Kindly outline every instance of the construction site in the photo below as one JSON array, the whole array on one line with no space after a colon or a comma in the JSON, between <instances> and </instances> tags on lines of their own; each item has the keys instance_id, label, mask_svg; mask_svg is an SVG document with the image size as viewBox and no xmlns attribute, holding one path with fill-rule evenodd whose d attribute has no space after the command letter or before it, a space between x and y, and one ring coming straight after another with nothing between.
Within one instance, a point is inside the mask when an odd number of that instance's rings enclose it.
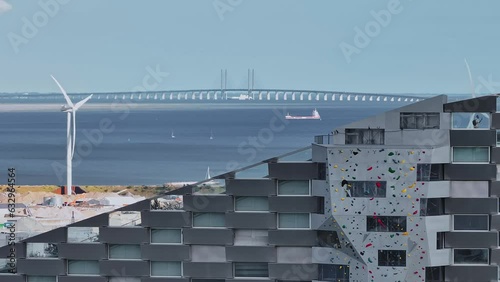
<instances>
[{"instance_id":1,"label":"construction site","mask_svg":"<svg viewBox=\"0 0 500 282\"><path fill-rule=\"evenodd\" d=\"M5 186L0 188L0 211L0 246L7 245L10 233L9 228L15 223L16 242L23 239L100 214L123 207L175 188L166 186L152 187L95 186L79 187L74 185L71 195L67 195L64 187L50 186L21 186L16 188L15 199L15 208L12 210L12 201L9 202L8 193ZM131 219L125 217L116 219L116 225L126 225Z\"/></svg>"}]
</instances>

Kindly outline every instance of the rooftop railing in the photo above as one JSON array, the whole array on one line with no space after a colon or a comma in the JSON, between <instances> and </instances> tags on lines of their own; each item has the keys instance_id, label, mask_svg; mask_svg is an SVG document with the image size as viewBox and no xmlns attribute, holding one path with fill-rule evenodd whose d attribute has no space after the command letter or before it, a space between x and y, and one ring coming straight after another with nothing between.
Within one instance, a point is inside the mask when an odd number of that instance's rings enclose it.
<instances>
[{"instance_id":1,"label":"rooftop railing","mask_svg":"<svg viewBox=\"0 0 500 282\"><path fill-rule=\"evenodd\" d=\"M314 143L319 144L333 144L333 135L331 134L327 134L329 135L318 135L314 137Z\"/></svg>"}]
</instances>

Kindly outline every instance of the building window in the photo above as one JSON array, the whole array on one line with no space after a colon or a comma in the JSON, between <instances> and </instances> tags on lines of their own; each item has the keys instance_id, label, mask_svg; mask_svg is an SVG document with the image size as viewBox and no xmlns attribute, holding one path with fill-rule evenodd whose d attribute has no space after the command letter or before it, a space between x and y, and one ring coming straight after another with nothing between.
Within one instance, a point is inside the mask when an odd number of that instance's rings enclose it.
<instances>
[{"instance_id":1,"label":"building window","mask_svg":"<svg viewBox=\"0 0 500 282\"><path fill-rule=\"evenodd\" d=\"M86 260L68 260L68 274L85 275L99 275L100 273L99 263L98 261Z\"/></svg>"},{"instance_id":2,"label":"building window","mask_svg":"<svg viewBox=\"0 0 500 282\"><path fill-rule=\"evenodd\" d=\"M454 264L489 264L489 249L454 249L453 252L453 260Z\"/></svg>"},{"instance_id":3,"label":"building window","mask_svg":"<svg viewBox=\"0 0 500 282\"><path fill-rule=\"evenodd\" d=\"M439 113L400 113L400 128L403 129L440 129L440 117Z\"/></svg>"},{"instance_id":4,"label":"building window","mask_svg":"<svg viewBox=\"0 0 500 282\"><path fill-rule=\"evenodd\" d=\"M182 242L182 233L181 229L151 229L151 243L162 244L181 244Z\"/></svg>"},{"instance_id":5,"label":"building window","mask_svg":"<svg viewBox=\"0 0 500 282\"><path fill-rule=\"evenodd\" d=\"M281 196L285 195L292 196L297 196L310 195L310 184L309 180L284 181L280 180L279 182L278 180L278 192L277 194Z\"/></svg>"},{"instance_id":6,"label":"building window","mask_svg":"<svg viewBox=\"0 0 500 282\"><path fill-rule=\"evenodd\" d=\"M326 168L326 163L318 163L318 180L326 180L327 169Z\"/></svg>"},{"instance_id":7,"label":"building window","mask_svg":"<svg viewBox=\"0 0 500 282\"><path fill-rule=\"evenodd\" d=\"M58 258L58 248L57 244L49 243L27 243L27 257L30 258Z\"/></svg>"},{"instance_id":8,"label":"building window","mask_svg":"<svg viewBox=\"0 0 500 282\"><path fill-rule=\"evenodd\" d=\"M374 197L379 198L386 197L386 181L348 181L347 184L348 197L367 197L372 198Z\"/></svg>"},{"instance_id":9,"label":"building window","mask_svg":"<svg viewBox=\"0 0 500 282\"><path fill-rule=\"evenodd\" d=\"M425 270L425 281L435 282L444 281L445 281L444 272L444 267L426 267Z\"/></svg>"},{"instance_id":10,"label":"building window","mask_svg":"<svg viewBox=\"0 0 500 282\"><path fill-rule=\"evenodd\" d=\"M436 235L436 249L444 249L445 243L445 233L443 232L437 232Z\"/></svg>"},{"instance_id":11,"label":"building window","mask_svg":"<svg viewBox=\"0 0 500 282\"><path fill-rule=\"evenodd\" d=\"M182 263L180 262L175 262L151 261L151 276L172 277L181 277L182 275Z\"/></svg>"},{"instance_id":12,"label":"building window","mask_svg":"<svg viewBox=\"0 0 500 282\"><path fill-rule=\"evenodd\" d=\"M141 282L141 278L137 277L109 277L109 278L108 282Z\"/></svg>"},{"instance_id":13,"label":"building window","mask_svg":"<svg viewBox=\"0 0 500 282\"><path fill-rule=\"evenodd\" d=\"M235 262L234 265L234 277L254 278L267 277L269 276L268 265L267 263L241 262Z\"/></svg>"},{"instance_id":14,"label":"building window","mask_svg":"<svg viewBox=\"0 0 500 282\"><path fill-rule=\"evenodd\" d=\"M468 113L452 112L452 129L490 129L490 117L489 113Z\"/></svg>"},{"instance_id":15,"label":"building window","mask_svg":"<svg viewBox=\"0 0 500 282\"><path fill-rule=\"evenodd\" d=\"M57 277L55 276L27 276L26 282L57 282Z\"/></svg>"},{"instance_id":16,"label":"building window","mask_svg":"<svg viewBox=\"0 0 500 282\"><path fill-rule=\"evenodd\" d=\"M318 245L322 247L335 248L339 248L341 247L340 242L338 235L336 231L318 231L317 233L318 241Z\"/></svg>"},{"instance_id":17,"label":"building window","mask_svg":"<svg viewBox=\"0 0 500 282\"><path fill-rule=\"evenodd\" d=\"M407 221L405 216L367 216L367 231L370 232L406 232L406 221Z\"/></svg>"},{"instance_id":18,"label":"building window","mask_svg":"<svg viewBox=\"0 0 500 282\"><path fill-rule=\"evenodd\" d=\"M488 231L489 229L489 215L479 215L476 214L472 215L453 215L453 230L459 231L470 230L475 230L473 231L481 230Z\"/></svg>"},{"instance_id":19,"label":"building window","mask_svg":"<svg viewBox=\"0 0 500 282\"><path fill-rule=\"evenodd\" d=\"M245 211L249 212L260 211L269 211L269 204L268 197L236 197L235 200L235 211Z\"/></svg>"},{"instance_id":20,"label":"building window","mask_svg":"<svg viewBox=\"0 0 500 282\"><path fill-rule=\"evenodd\" d=\"M378 253L378 266L391 266L395 267L402 266L402 267L406 266L406 251L402 250L379 250Z\"/></svg>"},{"instance_id":21,"label":"building window","mask_svg":"<svg viewBox=\"0 0 500 282\"><path fill-rule=\"evenodd\" d=\"M289 229L309 229L310 227L310 214L308 213L279 213L278 216L278 228Z\"/></svg>"},{"instance_id":22,"label":"building window","mask_svg":"<svg viewBox=\"0 0 500 282\"><path fill-rule=\"evenodd\" d=\"M497 130L496 133L496 146L499 147L500 145L500 130Z\"/></svg>"},{"instance_id":23,"label":"building window","mask_svg":"<svg viewBox=\"0 0 500 282\"><path fill-rule=\"evenodd\" d=\"M453 162L457 163L460 162L476 162L489 163L489 157L490 147L452 147L453 157Z\"/></svg>"},{"instance_id":24,"label":"building window","mask_svg":"<svg viewBox=\"0 0 500 282\"><path fill-rule=\"evenodd\" d=\"M68 243L95 243L99 242L99 228L97 227L68 227L67 230Z\"/></svg>"},{"instance_id":25,"label":"building window","mask_svg":"<svg viewBox=\"0 0 500 282\"><path fill-rule=\"evenodd\" d=\"M417 181L440 181L444 180L444 168L442 164L417 164Z\"/></svg>"},{"instance_id":26,"label":"building window","mask_svg":"<svg viewBox=\"0 0 500 282\"><path fill-rule=\"evenodd\" d=\"M141 250L140 245L109 245L109 258L112 259L141 259Z\"/></svg>"},{"instance_id":27,"label":"building window","mask_svg":"<svg viewBox=\"0 0 500 282\"><path fill-rule=\"evenodd\" d=\"M443 215L444 213L444 199L442 198L420 198L420 216L430 216Z\"/></svg>"},{"instance_id":28,"label":"building window","mask_svg":"<svg viewBox=\"0 0 500 282\"><path fill-rule=\"evenodd\" d=\"M193 213L193 227L225 227L225 214L223 213Z\"/></svg>"},{"instance_id":29,"label":"building window","mask_svg":"<svg viewBox=\"0 0 500 282\"><path fill-rule=\"evenodd\" d=\"M234 233L234 245L249 246L267 246L268 244L268 231L266 230L235 230Z\"/></svg>"},{"instance_id":30,"label":"building window","mask_svg":"<svg viewBox=\"0 0 500 282\"><path fill-rule=\"evenodd\" d=\"M349 269L350 269L349 265L344 265L324 264L319 264L318 267L318 273L319 279L317 280L323 281L346 282L350 281L349 280Z\"/></svg>"},{"instance_id":31,"label":"building window","mask_svg":"<svg viewBox=\"0 0 500 282\"><path fill-rule=\"evenodd\" d=\"M345 144L363 144L380 145L384 145L384 129L345 129Z\"/></svg>"}]
</instances>

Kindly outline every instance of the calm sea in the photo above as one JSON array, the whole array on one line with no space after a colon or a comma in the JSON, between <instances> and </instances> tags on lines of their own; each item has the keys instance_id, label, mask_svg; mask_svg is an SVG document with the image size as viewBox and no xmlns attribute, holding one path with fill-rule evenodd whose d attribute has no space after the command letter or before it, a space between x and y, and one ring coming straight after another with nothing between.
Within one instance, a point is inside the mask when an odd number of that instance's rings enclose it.
<instances>
[{"instance_id":1,"label":"calm sea","mask_svg":"<svg viewBox=\"0 0 500 282\"><path fill-rule=\"evenodd\" d=\"M346 103L336 105L310 104L301 106L236 104L219 106L210 106L206 104L178 104L175 109L133 110L127 116L107 110L82 110L77 113L77 147L75 151L73 172L75 185L149 185L175 181L196 181L204 179L208 166L213 176L227 171L227 167L235 165L242 167L310 145L314 135L328 134L335 127L403 105L395 103L379 104ZM64 185L66 156L66 114L61 112L8 112L0 114L0 168L5 172L0 174L0 183L7 183L7 167L14 167L17 172L17 183L23 185L40 185L45 184ZM287 111L294 115L309 115L316 106L323 120L283 120ZM104 129L99 125L103 122L108 124ZM171 137L173 131L175 138Z\"/></svg>"}]
</instances>

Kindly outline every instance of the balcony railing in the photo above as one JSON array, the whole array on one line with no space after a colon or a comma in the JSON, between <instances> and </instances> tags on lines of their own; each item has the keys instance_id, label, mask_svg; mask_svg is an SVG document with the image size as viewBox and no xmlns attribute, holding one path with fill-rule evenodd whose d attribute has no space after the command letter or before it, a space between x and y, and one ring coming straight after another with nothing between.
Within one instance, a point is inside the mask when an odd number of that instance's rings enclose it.
<instances>
[{"instance_id":1,"label":"balcony railing","mask_svg":"<svg viewBox=\"0 0 500 282\"><path fill-rule=\"evenodd\" d=\"M329 134L327 135L318 135L314 137L314 143L319 144L333 144L333 135Z\"/></svg>"}]
</instances>

